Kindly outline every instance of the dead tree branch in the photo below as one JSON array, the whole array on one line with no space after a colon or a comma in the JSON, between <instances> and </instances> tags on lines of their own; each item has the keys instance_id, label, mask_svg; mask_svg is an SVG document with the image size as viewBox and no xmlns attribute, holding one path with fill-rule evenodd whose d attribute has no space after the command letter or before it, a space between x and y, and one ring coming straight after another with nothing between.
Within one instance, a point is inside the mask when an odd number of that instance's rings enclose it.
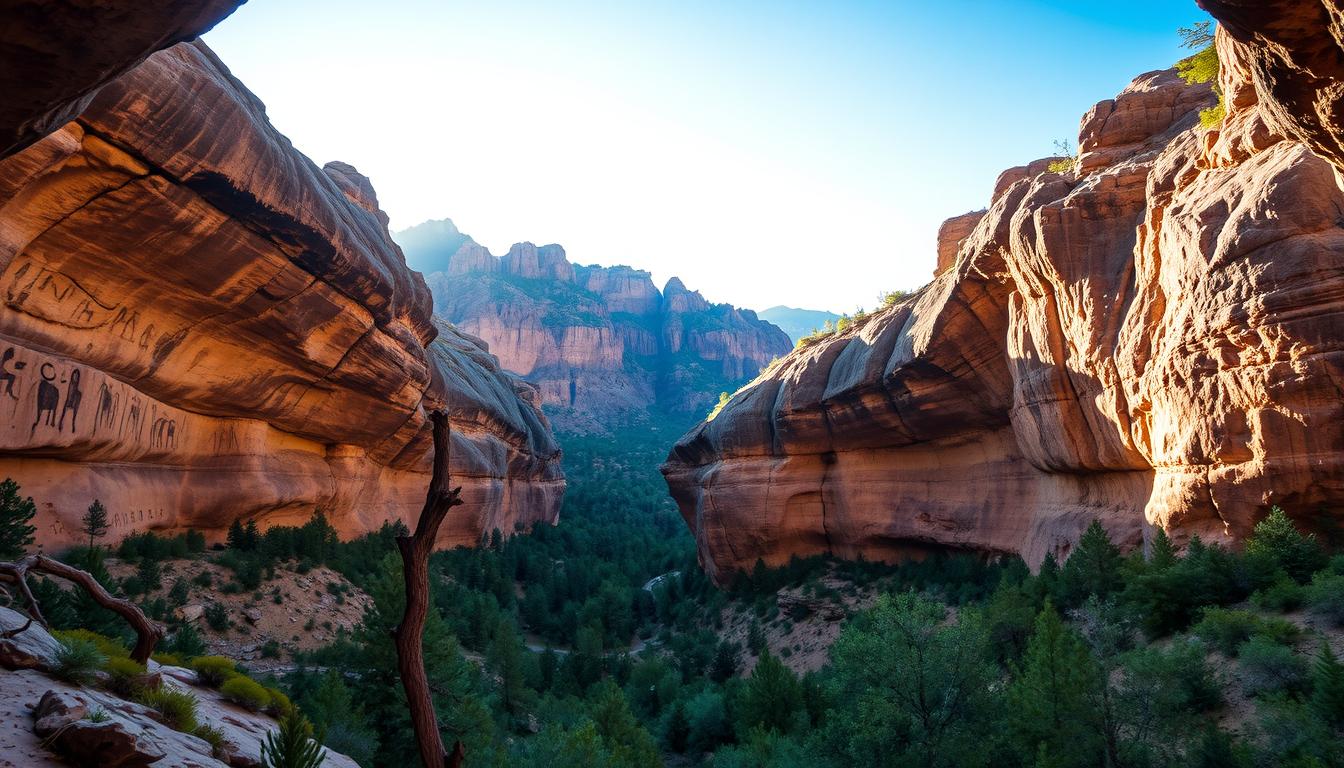
<instances>
[{"instance_id":1,"label":"dead tree branch","mask_svg":"<svg viewBox=\"0 0 1344 768\"><path fill-rule=\"evenodd\" d=\"M423 632L429 609L429 590L428 562L441 524L452 507L462 504L460 487L450 489L450 426L446 412L435 411L429 415L433 426L432 474L425 504L412 535L398 537L397 544L402 557L406 597L405 612L401 622L392 632L398 657L398 664L424 768L456 768L462 763L463 753L461 742L456 743L451 756L446 752L435 713L424 663Z\"/></svg>"},{"instance_id":2,"label":"dead tree branch","mask_svg":"<svg viewBox=\"0 0 1344 768\"><path fill-rule=\"evenodd\" d=\"M137 640L131 654L132 659L144 664L165 634L162 626L152 621L132 602L112 595L88 572L42 555L31 555L14 562L0 562L0 581L14 583L23 598L29 617L45 627L47 623L27 583L28 573L43 573L66 580L80 587L99 605L120 615L136 632ZM27 628L27 624L14 633Z\"/></svg>"}]
</instances>

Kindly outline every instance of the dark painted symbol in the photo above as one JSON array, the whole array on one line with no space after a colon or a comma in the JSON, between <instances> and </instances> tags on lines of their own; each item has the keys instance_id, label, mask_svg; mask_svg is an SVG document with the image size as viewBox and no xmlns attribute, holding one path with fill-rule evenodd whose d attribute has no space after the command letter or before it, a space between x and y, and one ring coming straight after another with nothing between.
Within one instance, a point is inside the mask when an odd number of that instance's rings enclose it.
<instances>
[{"instance_id":1,"label":"dark painted symbol","mask_svg":"<svg viewBox=\"0 0 1344 768\"><path fill-rule=\"evenodd\" d=\"M100 384L98 405L95 417L95 432L101 427L112 428L115 424L116 411L119 397L104 383Z\"/></svg>"},{"instance_id":2,"label":"dark painted symbol","mask_svg":"<svg viewBox=\"0 0 1344 768\"><path fill-rule=\"evenodd\" d=\"M158 448L175 448L175 433L176 425L174 419L162 417L155 420L151 429L151 447Z\"/></svg>"},{"instance_id":3,"label":"dark painted symbol","mask_svg":"<svg viewBox=\"0 0 1344 768\"><path fill-rule=\"evenodd\" d=\"M17 372L25 368L25 363L16 361L13 364L13 371L9 371L9 365L15 354L15 348L10 346L0 357L0 382L4 383L6 393L14 400L18 400L19 396L14 391L14 385L17 381Z\"/></svg>"},{"instance_id":4,"label":"dark painted symbol","mask_svg":"<svg viewBox=\"0 0 1344 768\"><path fill-rule=\"evenodd\" d=\"M76 421L82 398L82 392L80 388L80 381L81 373L78 368L71 371L65 403L62 409L58 426L58 430L63 430L66 412L71 413L72 433L76 431Z\"/></svg>"},{"instance_id":5,"label":"dark painted symbol","mask_svg":"<svg viewBox=\"0 0 1344 768\"><path fill-rule=\"evenodd\" d=\"M56 426L56 419L60 398L60 390L53 382L56 377L55 370L51 363L42 363L40 370L41 380L38 385L36 405L37 405L37 415L29 436L35 433L36 426L40 423L44 423L48 426Z\"/></svg>"}]
</instances>

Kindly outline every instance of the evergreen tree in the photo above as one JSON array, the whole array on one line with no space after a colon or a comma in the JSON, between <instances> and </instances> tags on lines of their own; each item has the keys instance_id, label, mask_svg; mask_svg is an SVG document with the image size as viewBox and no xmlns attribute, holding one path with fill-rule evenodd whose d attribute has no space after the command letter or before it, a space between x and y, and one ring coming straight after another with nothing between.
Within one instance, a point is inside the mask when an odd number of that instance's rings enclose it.
<instances>
[{"instance_id":1,"label":"evergreen tree","mask_svg":"<svg viewBox=\"0 0 1344 768\"><path fill-rule=\"evenodd\" d=\"M718 644L710 669L710 679L717 683L722 683L736 675L738 667L738 646L730 641L724 640Z\"/></svg>"},{"instance_id":2,"label":"evergreen tree","mask_svg":"<svg viewBox=\"0 0 1344 768\"><path fill-rule=\"evenodd\" d=\"M20 494L20 486L13 480L7 477L0 485L0 560L15 560L22 557L33 542L34 527L30 523L35 514L35 505L32 498L23 498Z\"/></svg>"},{"instance_id":3,"label":"evergreen tree","mask_svg":"<svg viewBox=\"0 0 1344 768\"><path fill-rule=\"evenodd\" d=\"M82 532L88 536L90 554L95 548L96 540L106 536L109 531L109 522L106 510L99 500L95 499L81 519Z\"/></svg>"},{"instance_id":4,"label":"evergreen tree","mask_svg":"<svg viewBox=\"0 0 1344 768\"><path fill-rule=\"evenodd\" d=\"M149 557L142 557L137 567L137 577L141 585L142 591L146 594L162 587L162 574L159 562Z\"/></svg>"},{"instance_id":5,"label":"evergreen tree","mask_svg":"<svg viewBox=\"0 0 1344 768\"><path fill-rule=\"evenodd\" d=\"M1314 535L1303 535L1297 530L1292 521L1280 507L1274 506L1268 515L1256 525L1246 543L1245 551L1250 558L1260 560L1282 570L1301 585L1307 583L1314 572L1325 565L1326 556Z\"/></svg>"},{"instance_id":6,"label":"evergreen tree","mask_svg":"<svg viewBox=\"0 0 1344 768\"><path fill-rule=\"evenodd\" d=\"M782 733L789 733L797 722L797 715L803 708L802 689L794 673L766 650L760 656L743 692L739 724L744 733L757 727Z\"/></svg>"},{"instance_id":7,"label":"evergreen tree","mask_svg":"<svg viewBox=\"0 0 1344 768\"><path fill-rule=\"evenodd\" d=\"M1344 668L1331 649L1328 640L1322 636L1320 640L1321 647L1312 672L1312 692L1310 700L1311 710L1325 725L1338 733L1344 730Z\"/></svg>"},{"instance_id":8,"label":"evergreen tree","mask_svg":"<svg viewBox=\"0 0 1344 768\"><path fill-rule=\"evenodd\" d=\"M1148 561L1148 568L1154 571L1164 570L1176 564L1177 557L1174 545L1164 529L1158 528L1150 546Z\"/></svg>"},{"instance_id":9,"label":"evergreen tree","mask_svg":"<svg viewBox=\"0 0 1344 768\"><path fill-rule=\"evenodd\" d=\"M591 715L593 721L610 755L609 765L625 768L661 768L661 763L654 740L634 717L620 688L607 678L599 685Z\"/></svg>"},{"instance_id":10,"label":"evergreen tree","mask_svg":"<svg viewBox=\"0 0 1344 768\"><path fill-rule=\"evenodd\" d=\"M1077 546L1065 563L1060 575L1061 601L1069 607L1080 605L1091 595L1104 599L1122 587L1122 575L1123 558L1118 547L1113 543L1099 521L1094 520L1085 531Z\"/></svg>"},{"instance_id":11,"label":"evergreen tree","mask_svg":"<svg viewBox=\"0 0 1344 768\"><path fill-rule=\"evenodd\" d=\"M261 754L263 763L267 768L317 768L323 764L325 757L320 745L313 739L312 726L297 710L291 709L281 718L279 729L268 734L262 746Z\"/></svg>"},{"instance_id":12,"label":"evergreen tree","mask_svg":"<svg viewBox=\"0 0 1344 768\"><path fill-rule=\"evenodd\" d=\"M249 520L244 529L243 544L242 548L246 551L252 552L257 550L261 539L257 524L255 520Z\"/></svg>"},{"instance_id":13,"label":"evergreen tree","mask_svg":"<svg viewBox=\"0 0 1344 768\"><path fill-rule=\"evenodd\" d=\"M748 627L747 640L746 640L748 649L755 655L759 655L767 648L767 642L765 634L759 622L753 618Z\"/></svg>"},{"instance_id":14,"label":"evergreen tree","mask_svg":"<svg viewBox=\"0 0 1344 768\"><path fill-rule=\"evenodd\" d=\"M833 648L832 710L826 715L825 742L839 764L907 768L973 768L986 765L994 746L990 735L996 718L990 692L1000 675L992 662L983 621L975 610L963 608L955 621L947 621L945 606L913 592L880 599L867 622L846 628Z\"/></svg>"},{"instance_id":15,"label":"evergreen tree","mask_svg":"<svg viewBox=\"0 0 1344 768\"><path fill-rule=\"evenodd\" d=\"M1024 758L1033 761L1042 755L1050 756L1052 763L1061 767L1097 765L1101 751L1096 731L1090 724L1093 716L1088 697L1096 682L1097 666L1081 637L1065 625L1052 605L1047 604L1039 614L1021 666L1014 669L1013 679L1008 690L1009 718L1014 737Z\"/></svg>"},{"instance_id":16,"label":"evergreen tree","mask_svg":"<svg viewBox=\"0 0 1344 768\"><path fill-rule=\"evenodd\" d=\"M227 548L237 550L243 550L245 546L245 534L243 526L240 520L235 519L230 525L226 535L226 544Z\"/></svg>"}]
</instances>

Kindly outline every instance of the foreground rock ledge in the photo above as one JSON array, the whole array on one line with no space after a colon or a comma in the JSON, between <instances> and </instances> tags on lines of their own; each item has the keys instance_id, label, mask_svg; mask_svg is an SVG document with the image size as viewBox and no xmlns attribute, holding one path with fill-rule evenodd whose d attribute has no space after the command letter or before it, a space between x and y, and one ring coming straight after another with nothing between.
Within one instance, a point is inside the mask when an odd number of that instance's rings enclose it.
<instances>
[{"instance_id":1,"label":"foreground rock ledge","mask_svg":"<svg viewBox=\"0 0 1344 768\"><path fill-rule=\"evenodd\" d=\"M1043 161L1004 172L991 202L939 276L915 296L819 343L797 350L738 393L717 417L696 427L674 447L662 472L698 542L701 561L720 583L759 560L774 564L809 554L891 559L949 550L1020 554L1038 564L1048 552L1065 556L1089 521L1099 518L1122 544L1137 548L1160 526L1181 542L1194 535L1229 544L1245 536L1268 505L1278 503L1310 527L1312 513L1344 501L1344 355L1337 340L1344 337L1344 201L1331 164L1314 153L1331 137L1288 135L1280 103L1261 105L1266 64L1219 32L1228 115L1216 130L1201 129L1197 112L1215 103L1209 86L1188 86L1171 71L1144 74L1114 99L1101 102L1082 119L1077 172L1051 173Z\"/></svg>"}]
</instances>

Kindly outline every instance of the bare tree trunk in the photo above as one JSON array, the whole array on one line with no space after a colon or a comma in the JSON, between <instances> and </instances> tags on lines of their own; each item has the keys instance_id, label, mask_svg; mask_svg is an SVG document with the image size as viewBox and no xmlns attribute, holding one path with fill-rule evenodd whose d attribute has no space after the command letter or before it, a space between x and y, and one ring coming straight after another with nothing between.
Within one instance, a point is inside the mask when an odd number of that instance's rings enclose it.
<instances>
[{"instance_id":1,"label":"bare tree trunk","mask_svg":"<svg viewBox=\"0 0 1344 768\"><path fill-rule=\"evenodd\" d=\"M456 768L462 763L463 749L459 741L450 755L446 752L434 710L423 659L423 632L429 609L428 562L440 525L452 507L462 504L460 487L450 489L450 426L446 412L434 411L429 415L433 425L432 476L425 504L413 535L398 537L397 542L403 561L406 601L404 617L392 633L398 657L398 664L424 768Z\"/></svg>"},{"instance_id":2,"label":"bare tree trunk","mask_svg":"<svg viewBox=\"0 0 1344 768\"><path fill-rule=\"evenodd\" d=\"M32 555L15 562L0 562L0 580L14 582L23 598L29 615L45 627L46 621L41 612L40 606L27 586L26 577L31 572L46 573L66 580L76 584L92 597L99 605L115 612L125 619L137 633L137 640L130 657L143 664L148 660L158 642L165 634L162 626L152 621L132 602L113 596L88 572L60 562L43 555Z\"/></svg>"}]
</instances>

